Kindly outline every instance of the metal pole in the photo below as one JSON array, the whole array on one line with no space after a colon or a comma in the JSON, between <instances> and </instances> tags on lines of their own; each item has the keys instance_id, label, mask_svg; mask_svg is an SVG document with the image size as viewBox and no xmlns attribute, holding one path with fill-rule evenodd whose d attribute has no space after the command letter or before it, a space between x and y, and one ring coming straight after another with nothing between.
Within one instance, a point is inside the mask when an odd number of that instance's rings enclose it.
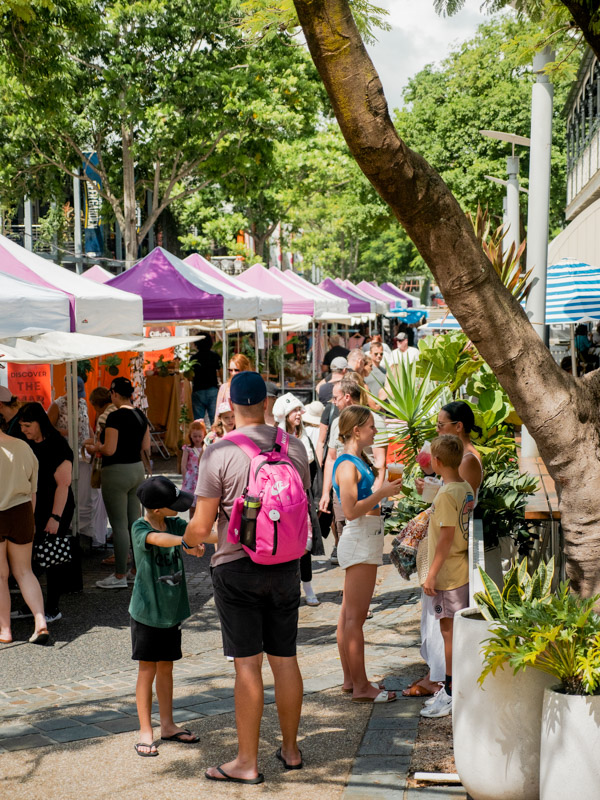
<instances>
[{"instance_id":1,"label":"metal pole","mask_svg":"<svg viewBox=\"0 0 600 800\"><path fill-rule=\"evenodd\" d=\"M312 326L312 391L312 397L314 401L316 398L316 323L313 315Z\"/></svg>"},{"instance_id":2,"label":"metal pole","mask_svg":"<svg viewBox=\"0 0 600 800\"><path fill-rule=\"evenodd\" d=\"M33 214L32 201L28 196L24 198L24 245L27 250L33 251L33 227L32 220Z\"/></svg>"},{"instance_id":3,"label":"metal pole","mask_svg":"<svg viewBox=\"0 0 600 800\"><path fill-rule=\"evenodd\" d=\"M223 318L222 325L222 352L223 374L223 383L227 382L228 378L228 346L227 335L226 322Z\"/></svg>"},{"instance_id":4,"label":"metal pole","mask_svg":"<svg viewBox=\"0 0 600 800\"><path fill-rule=\"evenodd\" d=\"M74 244L76 267L76 272L81 275L82 269L82 235L81 212L81 189L79 177L73 177L73 184L74 208ZM78 176L80 171L78 167L75 171Z\"/></svg>"},{"instance_id":5,"label":"metal pole","mask_svg":"<svg viewBox=\"0 0 600 800\"><path fill-rule=\"evenodd\" d=\"M510 155L507 159L507 167L508 179L506 188L508 232L505 237L507 251L513 243L516 251L520 244L520 217L519 194L519 182L518 178L519 170L519 157Z\"/></svg>"},{"instance_id":6,"label":"metal pole","mask_svg":"<svg viewBox=\"0 0 600 800\"><path fill-rule=\"evenodd\" d=\"M509 226L508 205L507 197L506 194L503 198L503 230L506 232ZM507 253L510 246L508 234L503 237L502 244L503 257L505 258Z\"/></svg>"},{"instance_id":7,"label":"metal pole","mask_svg":"<svg viewBox=\"0 0 600 800\"><path fill-rule=\"evenodd\" d=\"M281 373L280 377L281 383L282 393L286 392L285 391L285 372L284 368L285 356L285 350L283 336L283 319L284 318L280 317L280 337L281 359L281 367L280 365Z\"/></svg>"},{"instance_id":8,"label":"metal pole","mask_svg":"<svg viewBox=\"0 0 600 800\"><path fill-rule=\"evenodd\" d=\"M531 279L532 288L527 299L526 312L535 330L544 342L547 330L545 323L546 303L546 284L548 239L552 129L553 103L553 87L547 76L541 72L546 64L554 60L554 52L546 48L534 57L533 69L536 74L536 82L532 87L531 136L527 238L527 270L532 270ZM537 456L537 448L531 435L523 427L522 436L522 454L527 457Z\"/></svg>"}]
</instances>

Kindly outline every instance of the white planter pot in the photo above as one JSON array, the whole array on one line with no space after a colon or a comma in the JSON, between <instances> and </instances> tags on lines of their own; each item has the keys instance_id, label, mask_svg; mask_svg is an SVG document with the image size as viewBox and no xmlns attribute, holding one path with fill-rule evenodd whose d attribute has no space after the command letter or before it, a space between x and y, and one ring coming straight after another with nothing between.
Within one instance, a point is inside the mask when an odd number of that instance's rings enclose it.
<instances>
[{"instance_id":1,"label":"white planter pot","mask_svg":"<svg viewBox=\"0 0 600 800\"><path fill-rule=\"evenodd\" d=\"M480 616L477 608L460 611L454 618L453 647L453 731L455 760L458 774L464 787L473 800L539 800L539 759L542 706L544 689L556 680L544 673L531 669L513 676L511 668L497 670L495 675L488 675L482 688L477 681L483 669L483 659L480 652L483 641L491 636L490 624Z\"/></svg>"},{"instance_id":2,"label":"white planter pot","mask_svg":"<svg viewBox=\"0 0 600 800\"><path fill-rule=\"evenodd\" d=\"M578 800L597 800L600 796L600 696L566 695L547 688L544 693L541 735L540 776L540 800L564 800L569 797Z\"/></svg>"}]
</instances>

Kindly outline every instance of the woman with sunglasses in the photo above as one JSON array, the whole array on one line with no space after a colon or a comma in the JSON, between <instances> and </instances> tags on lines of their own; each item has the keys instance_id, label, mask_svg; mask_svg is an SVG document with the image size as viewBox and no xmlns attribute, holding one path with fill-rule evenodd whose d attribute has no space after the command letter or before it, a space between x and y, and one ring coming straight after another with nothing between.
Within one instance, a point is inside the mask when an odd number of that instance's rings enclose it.
<instances>
[{"instance_id":1,"label":"woman with sunglasses","mask_svg":"<svg viewBox=\"0 0 600 800\"><path fill-rule=\"evenodd\" d=\"M474 415L470 406L465 401L454 401L443 406L439 411L436 428L438 435L454 435L460 438L463 444L464 455L458 471L462 479L471 484L477 506L478 492L483 480L483 469L481 459L471 440L471 434L474 430L479 436L483 432L475 423ZM445 663L444 646L439 625L434 613L432 599L422 591L421 596L422 607L421 626L421 654L431 670L428 675L414 683L402 692L406 696L429 696L435 694L440 688L439 682L445 679ZM418 493L423 494L424 478L417 478L415 482Z\"/></svg>"},{"instance_id":2,"label":"woman with sunglasses","mask_svg":"<svg viewBox=\"0 0 600 800\"><path fill-rule=\"evenodd\" d=\"M230 382L232 377L236 374L243 371L252 371L250 360L243 354L237 353L232 356L229 362L228 370L229 376L229 380L221 385L217 398L216 407L218 408L224 403L229 403L230 391Z\"/></svg>"}]
</instances>

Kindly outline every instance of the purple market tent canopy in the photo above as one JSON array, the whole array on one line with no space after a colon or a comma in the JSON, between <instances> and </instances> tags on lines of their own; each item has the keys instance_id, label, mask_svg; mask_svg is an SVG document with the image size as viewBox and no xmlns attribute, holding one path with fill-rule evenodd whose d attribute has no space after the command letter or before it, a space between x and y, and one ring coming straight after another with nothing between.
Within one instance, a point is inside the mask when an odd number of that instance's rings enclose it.
<instances>
[{"instance_id":1,"label":"purple market tent canopy","mask_svg":"<svg viewBox=\"0 0 600 800\"><path fill-rule=\"evenodd\" d=\"M68 297L71 316L70 331L100 336L127 335L139 336L142 331L142 304L140 298L107 286L90 281L16 244L6 237L0 235L0 272L12 276L32 285L57 290Z\"/></svg>"},{"instance_id":2,"label":"purple market tent canopy","mask_svg":"<svg viewBox=\"0 0 600 800\"><path fill-rule=\"evenodd\" d=\"M249 287L281 296L283 300L283 312L287 314L306 315L317 318L323 313L327 312L327 301L310 296L299 286L294 286L282 276L275 273L259 264L255 264L238 276L238 280Z\"/></svg>"},{"instance_id":3,"label":"purple market tent canopy","mask_svg":"<svg viewBox=\"0 0 600 800\"><path fill-rule=\"evenodd\" d=\"M351 281L347 279L342 281L342 285L349 289L360 296L370 300L371 301L374 312L378 314L385 315L389 310L389 303L383 301L383 300L373 297L373 295L367 293L351 282Z\"/></svg>"},{"instance_id":4,"label":"purple market tent canopy","mask_svg":"<svg viewBox=\"0 0 600 800\"><path fill-rule=\"evenodd\" d=\"M321 314L316 319L325 320L332 320L336 318L342 319L348 317L348 303L346 299L337 296L333 296L321 288L314 285L299 275L289 269L282 271L275 267L271 267L269 271L273 272L289 282L294 288L298 288L310 296L327 303L327 311L325 315Z\"/></svg>"},{"instance_id":5,"label":"purple market tent canopy","mask_svg":"<svg viewBox=\"0 0 600 800\"><path fill-rule=\"evenodd\" d=\"M149 322L189 321L204 319L224 319L224 296L216 291L209 292L200 287L201 281L197 271L158 246L130 269L111 279L107 284L142 297L144 321Z\"/></svg>"},{"instance_id":6,"label":"purple market tent canopy","mask_svg":"<svg viewBox=\"0 0 600 800\"><path fill-rule=\"evenodd\" d=\"M371 302L365 298L363 298L337 283L332 278L326 278L321 282L320 287L332 294L347 300L349 313L354 314L367 314L371 313Z\"/></svg>"},{"instance_id":7,"label":"purple market tent canopy","mask_svg":"<svg viewBox=\"0 0 600 800\"><path fill-rule=\"evenodd\" d=\"M391 310L398 308L406 307L406 303L398 298L390 295L384 291L368 282L363 280L357 286L358 289L368 295L387 304L390 311Z\"/></svg>"},{"instance_id":8,"label":"purple market tent canopy","mask_svg":"<svg viewBox=\"0 0 600 800\"><path fill-rule=\"evenodd\" d=\"M408 307L412 307L416 305L416 301L414 297L406 292L403 291L389 282L386 282L381 285L381 289L392 295L400 298L406 300Z\"/></svg>"},{"instance_id":9,"label":"purple market tent canopy","mask_svg":"<svg viewBox=\"0 0 600 800\"><path fill-rule=\"evenodd\" d=\"M248 304L245 308L250 309L254 303L258 300L258 307L256 315L247 312L246 316L249 320L255 317L263 319L272 319L281 317L283 306L282 298L274 294L268 294L255 288L251 288L244 284L235 277L228 275L197 253L194 253L184 259L184 263L189 264L206 276L218 282L225 287L225 291L233 291L243 297L247 298Z\"/></svg>"}]
</instances>

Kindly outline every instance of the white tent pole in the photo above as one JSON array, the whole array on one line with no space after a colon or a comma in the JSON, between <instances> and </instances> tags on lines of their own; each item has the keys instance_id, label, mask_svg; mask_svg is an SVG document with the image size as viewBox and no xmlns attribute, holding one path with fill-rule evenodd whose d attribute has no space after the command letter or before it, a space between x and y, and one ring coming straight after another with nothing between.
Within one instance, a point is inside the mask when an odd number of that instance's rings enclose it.
<instances>
[{"instance_id":1,"label":"white tent pole","mask_svg":"<svg viewBox=\"0 0 600 800\"><path fill-rule=\"evenodd\" d=\"M224 318L222 321L222 349L223 379L223 383L227 382L228 378L228 347L227 336L226 321Z\"/></svg>"},{"instance_id":2,"label":"white tent pole","mask_svg":"<svg viewBox=\"0 0 600 800\"><path fill-rule=\"evenodd\" d=\"M73 534L77 535L79 528L79 515L78 492L79 470L78 425L79 420L78 407L77 384L77 361L68 361L66 364L66 386L67 406L68 428L68 440L74 456L72 472L72 479L71 486L75 502L75 511L73 516L72 529Z\"/></svg>"},{"instance_id":3,"label":"white tent pole","mask_svg":"<svg viewBox=\"0 0 600 800\"><path fill-rule=\"evenodd\" d=\"M283 336L283 317L280 317L280 337L281 359L281 377L281 383L282 393L285 393L285 374L284 370L285 354L285 350Z\"/></svg>"},{"instance_id":4,"label":"white tent pole","mask_svg":"<svg viewBox=\"0 0 600 800\"><path fill-rule=\"evenodd\" d=\"M316 323L313 315L312 326L312 381L313 385L312 390L312 395L314 401L316 398Z\"/></svg>"}]
</instances>

